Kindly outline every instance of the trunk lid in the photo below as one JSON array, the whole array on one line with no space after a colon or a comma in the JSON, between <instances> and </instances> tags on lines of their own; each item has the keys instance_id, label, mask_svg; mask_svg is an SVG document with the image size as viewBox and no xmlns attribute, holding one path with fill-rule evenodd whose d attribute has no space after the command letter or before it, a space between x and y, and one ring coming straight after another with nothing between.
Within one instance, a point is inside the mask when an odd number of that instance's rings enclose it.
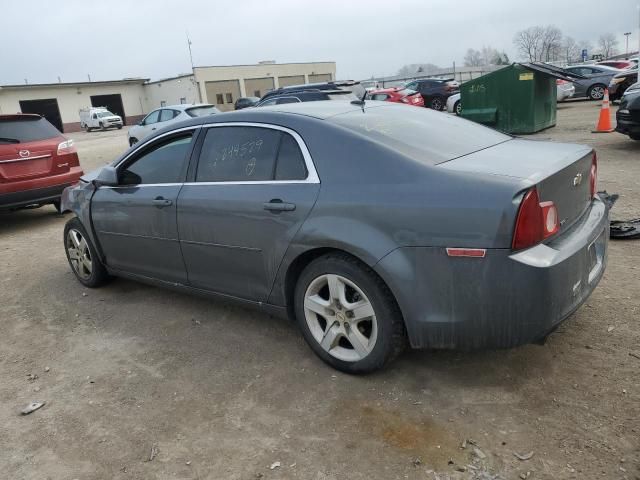
<instances>
[{"instance_id":1,"label":"trunk lid","mask_svg":"<svg viewBox=\"0 0 640 480\"><path fill-rule=\"evenodd\" d=\"M57 153L58 145L66 139L45 119L35 115L8 115L0 117L0 183L33 179L68 172L70 166L69 162L59 162Z\"/></svg>"},{"instance_id":2,"label":"trunk lid","mask_svg":"<svg viewBox=\"0 0 640 480\"><path fill-rule=\"evenodd\" d=\"M536 185L541 202L552 201L557 208L561 231L567 228L582 216L591 203L590 179L593 151L589 146L516 139L440 164L441 168L478 174L484 174L511 177L518 181L522 190Z\"/></svg>"}]
</instances>

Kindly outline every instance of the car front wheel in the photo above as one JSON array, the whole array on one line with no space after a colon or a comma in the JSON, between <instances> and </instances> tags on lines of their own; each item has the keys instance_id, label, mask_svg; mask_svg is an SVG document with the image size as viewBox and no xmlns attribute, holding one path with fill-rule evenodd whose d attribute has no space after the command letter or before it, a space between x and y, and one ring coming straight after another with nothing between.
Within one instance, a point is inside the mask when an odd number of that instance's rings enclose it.
<instances>
[{"instance_id":1,"label":"car front wheel","mask_svg":"<svg viewBox=\"0 0 640 480\"><path fill-rule=\"evenodd\" d=\"M606 88L606 86L604 85L596 84L589 88L587 95L591 100L601 100L604 96Z\"/></svg>"},{"instance_id":2,"label":"car front wheel","mask_svg":"<svg viewBox=\"0 0 640 480\"><path fill-rule=\"evenodd\" d=\"M98 257L97 252L80 221L77 217L68 221L64 230L64 243L66 255L73 272L78 280L87 287L92 288L98 287L105 283L110 277Z\"/></svg>"},{"instance_id":3,"label":"car front wheel","mask_svg":"<svg viewBox=\"0 0 640 480\"><path fill-rule=\"evenodd\" d=\"M295 292L295 306L296 318L306 341L319 357L333 367L347 373L367 373L380 369L400 354L405 345L406 338L402 316L392 294L382 280L368 267L352 257L342 254L331 254L316 259L305 268L298 281Z\"/></svg>"}]
</instances>

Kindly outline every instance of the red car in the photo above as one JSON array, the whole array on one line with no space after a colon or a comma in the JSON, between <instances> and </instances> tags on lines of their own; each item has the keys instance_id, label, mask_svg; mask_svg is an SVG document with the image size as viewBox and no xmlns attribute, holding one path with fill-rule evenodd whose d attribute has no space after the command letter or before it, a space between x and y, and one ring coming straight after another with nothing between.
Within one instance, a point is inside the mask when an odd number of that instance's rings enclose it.
<instances>
[{"instance_id":1,"label":"red car","mask_svg":"<svg viewBox=\"0 0 640 480\"><path fill-rule=\"evenodd\" d=\"M422 107L425 107L423 96L418 92L402 87L395 87L393 88L380 89L371 91L368 96L372 100L376 100L403 103L410 105Z\"/></svg>"},{"instance_id":2,"label":"red car","mask_svg":"<svg viewBox=\"0 0 640 480\"><path fill-rule=\"evenodd\" d=\"M632 62L627 60L608 60L610 61L606 61L598 62L597 65L608 66L613 68L622 69L628 69L636 65Z\"/></svg>"},{"instance_id":3,"label":"red car","mask_svg":"<svg viewBox=\"0 0 640 480\"><path fill-rule=\"evenodd\" d=\"M19 208L52 204L60 211L60 198L64 188L76 183L83 173L73 141L66 138L50 123L43 117L33 114L14 114L10 115L0 115L0 210L10 210Z\"/></svg>"}]
</instances>

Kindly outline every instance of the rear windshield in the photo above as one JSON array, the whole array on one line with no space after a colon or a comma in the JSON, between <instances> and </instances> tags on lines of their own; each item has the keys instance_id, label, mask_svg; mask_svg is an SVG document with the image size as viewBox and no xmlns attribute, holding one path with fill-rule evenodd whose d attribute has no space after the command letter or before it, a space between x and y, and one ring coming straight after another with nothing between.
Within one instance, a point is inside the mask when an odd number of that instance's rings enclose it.
<instances>
[{"instance_id":1,"label":"rear windshield","mask_svg":"<svg viewBox=\"0 0 640 480\"><path fill-rule=\"evenodd\" d=\"M0 120L0 144L22 143L58 137L60 133L53 125L43 118L24 117L20 119Z\"/></svg>"},{"instance_id":2,"label":"rear windshield","mask_svg":"<svg viewBox=\"0 0 640 480\"><path fill-rule=\"evenodd\" d=\"M206 116L212 114L218 113L217 107L211 106L202 106L200 107L193 107L185 110L188 115L192 117L199 117Z\"/></svg>"},{"instance_id":3,"label":"rear windshield","mask_svg":"<svg viewBox=\"0 0 640 480\"><path fill-rule=\"evenodd\" d=\"M358 110L328 118L329 121L354 131L425 164L436 164L483 149L510 139L510 137L484 126L449 115L427 109L397 105L366 108L365 112Z\"/></svg>"}]
</instances>

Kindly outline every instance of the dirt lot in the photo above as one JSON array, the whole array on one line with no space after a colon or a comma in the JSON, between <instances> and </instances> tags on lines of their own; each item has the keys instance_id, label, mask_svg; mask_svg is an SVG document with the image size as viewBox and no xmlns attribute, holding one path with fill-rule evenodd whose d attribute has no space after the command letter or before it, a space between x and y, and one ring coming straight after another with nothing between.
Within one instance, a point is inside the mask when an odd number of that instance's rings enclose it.
<instances>
[{"instance_id":1,"label":"dirt lot","mask_svg":"<svg viewBox=\"0 0 640 480\"><path fill-rule=\"evenodd\" d=\"M457 352L409 352L383 373L362 377L346 376L328 368L310 352L293 324L261 313L120 280L98 290L86 290L74 279L62 249L62 228L69 216L58 216L51 207L0 215L0 477L10 479L370 479L500 478L509 479L640 479L640 241L611 242L608 271L590 300L542 346L527 346L507 351ZM599 111L594 103L576 102L560 106L558 126L534 138L587 143L598 148L601 188L622 195L611 213L614 218L640 217L640 144L616 133L591 135ZM105 163L127 147L125 131L74 134L85 171ZM26 417L18 414L27 402L46 401L46 406ZM512 452L534 455L528 460L517 459Z\"/></svg>"}]
</instances>

